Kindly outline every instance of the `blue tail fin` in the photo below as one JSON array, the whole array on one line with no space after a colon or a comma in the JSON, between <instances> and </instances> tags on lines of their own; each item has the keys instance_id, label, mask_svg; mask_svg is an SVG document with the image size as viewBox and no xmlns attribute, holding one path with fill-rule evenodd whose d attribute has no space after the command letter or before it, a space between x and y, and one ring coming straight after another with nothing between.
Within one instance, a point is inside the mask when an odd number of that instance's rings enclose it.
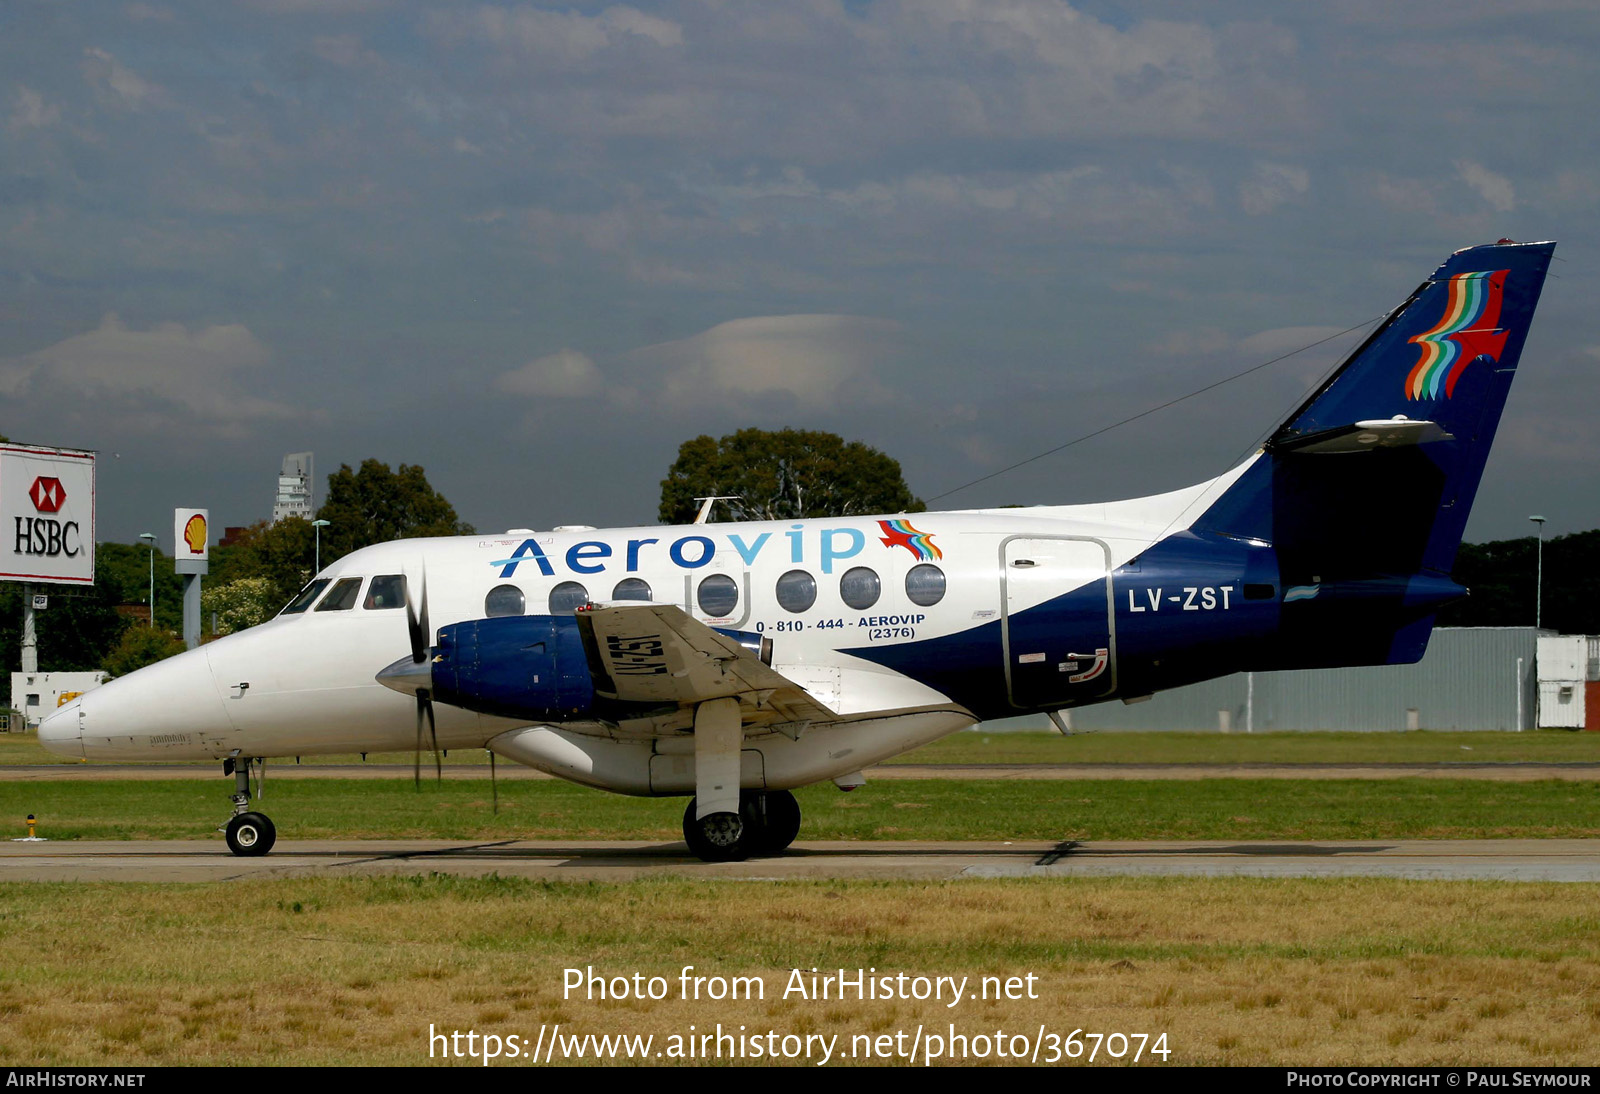
<instances>
[{"instance_id":1,"label":"blue tail fin","mask_svg":"<svg viewBox=\"0 0 1600 1094\"><path fill-rule=\"evenodd\" d=\"M1345 598L1362 620L1388 614L1392 626L1383 655L1365 654L1365 661L1413 660L1421 655L1436 607L1465 593L1448 579L1553 253L1554 243L1502 243L1459 250L1417 289L1272 436L1261 458L1199 519L1193 530L1271 544L1277 554L1287 623L1294 601L1312 601L1321 585L1324 602ZM1318 627L1337 622L1321 610Z\"/></svg>"}]
</instances>

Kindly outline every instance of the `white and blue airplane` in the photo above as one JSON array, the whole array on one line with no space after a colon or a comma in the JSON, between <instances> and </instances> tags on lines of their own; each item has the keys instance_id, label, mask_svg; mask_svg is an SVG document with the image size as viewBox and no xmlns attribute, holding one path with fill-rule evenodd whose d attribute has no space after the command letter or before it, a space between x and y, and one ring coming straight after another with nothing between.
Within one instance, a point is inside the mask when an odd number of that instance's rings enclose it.
<instances>
[{"instance_id":1,"label":"white and blue airplane","mask_svg":"<svg viewBox=\"0 0 1600 1094\"><path fill-rule=\"evenodd\" d=\"M121 760L217 759L235 780L234 814L223 830L234 854L265 855L276 837L272 821L250 808L250 772L265 758L423 748L478 748L588 786L631 795L690 796L682 828L692 852L710 861L781 852L798 834L801 815L791 789L828 780L850 789L869 766L986 719L1138 697L1236 671L1410 663L1423 655L1438 608L1467 594L1450 573L1555 245L1504 241L1454 253L1244 463L1208 482L1160 496L1098 504L595 531L586 527L380 543L330 564L271 621L114 680L57 710L41 724L41 742L65 756Z\"/></svg>"}]
</instances>

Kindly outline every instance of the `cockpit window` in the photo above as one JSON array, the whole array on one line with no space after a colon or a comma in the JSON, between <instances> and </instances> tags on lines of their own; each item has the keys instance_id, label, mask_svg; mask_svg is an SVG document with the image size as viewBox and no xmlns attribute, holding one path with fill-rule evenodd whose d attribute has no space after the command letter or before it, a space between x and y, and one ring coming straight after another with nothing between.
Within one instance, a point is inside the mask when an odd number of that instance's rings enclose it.
<instances>
[{"instance_id":1,"label":"cockpit window","mask_svg":"<svg viewBox=\"0 0 1600 1094\"><path fill-rule=\"evenodd\" d=\"M381 575L373 578L363 603L363 608L369 610L378 610L397 609L404 605L406 593L406 580L404 575Z\"/></svg>"},{"instance_id":2,"label":"cockpit window","mask_svg":"<svg viewBox=\"0 0 1600 1094\"><path fill-rule=\"evenodd\" d=\"M281 615L303 613L329 583L330 579L320 578L313 581L303 588L281 611Z\"/></svg>"},{"instance_id":3,"label":"cockpit window","mask_svg":"<svg viewBox=\"0 0 1600 1094\"><path fill-rule=\"evenodd\" d=\"M331 590L316 606L315 612L340 611L350 610L355 605L363 578L345 578L338 581Z\"/></svg>"}]
</instances>

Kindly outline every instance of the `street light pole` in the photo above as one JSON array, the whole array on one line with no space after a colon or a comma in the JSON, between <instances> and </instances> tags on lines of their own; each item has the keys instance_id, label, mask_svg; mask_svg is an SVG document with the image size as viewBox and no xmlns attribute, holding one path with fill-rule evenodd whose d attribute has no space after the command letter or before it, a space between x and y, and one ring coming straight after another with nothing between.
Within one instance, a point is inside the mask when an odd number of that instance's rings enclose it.
<instances>
[{"instance_id":1,"label":"street light pole","mask_svg":"<svg viewBox=\"0 0 1600 1094\"><path fill-rule=\"evenodd\" d=\"M154 625L154 595L153 564L157 538L154 533L140 533L139 539L147 541L150 550L149 561L149 594L148 598L149 618L149 625L152 629Z\"/></svg>"},{"instance_id":2,"label":"street light pole","mask_svg":"<svg viewBox=\"0 0 1600 1094\"><path fill-rule=\"evenodd\" d=\"M330 525L330 521L323 519L317 519L312 522L315 534L315 567L313 576L320 572L320 535L321 529Z\"/></svg>"},{"instance_id":3,"label":"street light pole","mask_svg":"<svg viewBox=\"0 0 1600 1094\"><path fill-rule=\"evenodd\" d=\"M1535 522L1538 530L1538 537L1536 571L1536 631L1541 629L1542 621L1542 527L1546 518L1540 515L1534 515L1527 518L1531 521Z\"/></svg>"}]
</instances>

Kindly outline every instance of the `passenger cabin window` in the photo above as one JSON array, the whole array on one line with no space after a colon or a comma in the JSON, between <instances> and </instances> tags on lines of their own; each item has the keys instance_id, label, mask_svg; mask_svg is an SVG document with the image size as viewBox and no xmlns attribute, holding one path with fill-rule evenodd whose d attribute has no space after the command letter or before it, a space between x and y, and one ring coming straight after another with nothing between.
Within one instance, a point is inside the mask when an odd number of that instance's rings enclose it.
<instances>
[{"instance_id":1,"label":"passenger cabin window","mask_svg":"<svg viewBox=\"0 0 1600 1094\"><path fill-rule=\"evenodd\" d=\"M875 571L866 567L858 567L848 570L840 579L840 594L845 603L852 608L862 610L872 607L877 601L881 593L881 581Z\"/></svg>"},{"instance_id":2,"label":"passenger cabin window","mask_svg":"<svg viewBox=\"0 0 1600 1094\"><path fill-rule=\"evenodd\" d=\"M697 589L697 602L702 612L707 616L713 618L725 618L731 615L738 604L739 594L738 586L732 577L724 574L713 574L702 580Z\"/></svg>"},{"instance_id":3,"label":"passenger cabin window","mask_svg":"<svg viewBox=\"0 0 1600 1094\"><path fill-rule=\"evenodd\" d=\"M280 614L296 614L303 613L330 582L331 579L320 578L313 581L303 588L285 607Z\"/></svg>"},{"instance_id":4,"label":"passenger cabin window","mask_svg":"<svg viewBox=\"0 0 1600 1094\"><path fill-rule=\"evenodd\" d=\"M574 615L577 609L589 603L589 595L585 587L580 583L568 581L555 585L549 596L549 614L554 615Z\"/></svg>"},{"instance_id":5,"label":"passenger cabin window","mask_svg":"<svg viewBox=\"0 0 1600 1094\"><path fill-rule=\"evenodd\" d=\"M647 602L653 599L651 586L645 581L637 578L626 578L618 583L613 590L612 599L618 601L638 601Z\"/></svg>"},{"instance_id":6,"label":"passenger cabin window","mask_svg":"<svg viewBox=\"0 0 1600 1094\"><path fill-rule=\"evenodd\" d=\"M485 599L485 613L487 617L522 616L525 612L526 603L524 593L514 585L498 585L490 590Z\"/></svg>"},{"instance_id":7,"label":"passenger cabin window","mask_svg":"<svg viewBox=\"0 0 1600 1094\"><path fill-rule=\"evenodd\" d=\"M792 570L784 574L778 579L775 590L778 603L786 610L792 613L800 613L806 611L814 604L817 594L817 585L812 575L805 570Z\"/></svg>"},{"instance_id":8,"label":"passenger cabin window","mask_svg":"<svg viewBox=\"0 0 1600 1094\"><path fill-rule=\"evenodd\" d=\"M941 601L946 592L947 585L945 575L939 567L929 564L919 564L907 572L905 580L905 588L908 599L916 605L926 607L935 605Z\"/></svg>"},{"instance_id":9,"label":"passenger cabin window","mask_svg":"<svg viewBox=\"0 0 1600 1094\"><path fill-rule=\"evenodd\" d=\"M381 575L373 578L363 603L363 608L367 610L381 610L398 609L404 605L406 594L406 580L404 575Z\"/></svg>"},{"instance_id":10,"label":"passenger cabin window","mask_svg":"<svg viewBox=\"0 0 1600 1094\"><path fill-rule=\"evenodd\" d=\"M359 578L345 578L336 582L331 590L316 606L315 612L340 611L350 610L355 606L363 579Z\"/></svg>"}]
</instances>

